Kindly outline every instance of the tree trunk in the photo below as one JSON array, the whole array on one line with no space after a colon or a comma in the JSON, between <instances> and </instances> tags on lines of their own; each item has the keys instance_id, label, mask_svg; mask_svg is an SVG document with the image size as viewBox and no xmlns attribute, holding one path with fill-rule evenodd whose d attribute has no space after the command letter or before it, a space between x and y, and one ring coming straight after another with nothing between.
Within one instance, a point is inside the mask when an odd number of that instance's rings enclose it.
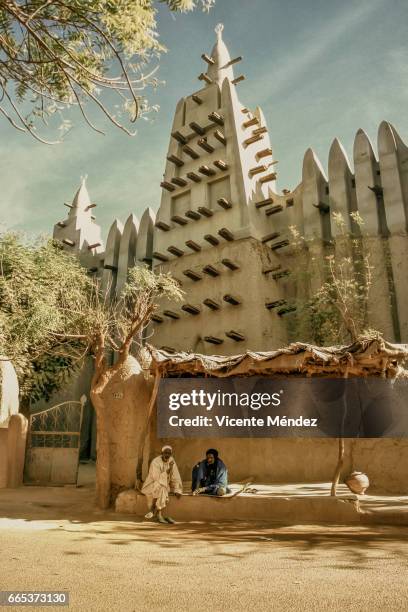
<instances>
[{"instance_id":1,"label":"tree trunk","mask_svg":"<svg viewBox=\"0 0 408 612\"><path fill-rule=\"evenodd\" d=\"M142 473L143 459L144 451L149 434L151 418L156 401L161 377L159 372L156 371L155 380L149 405L145 425L141 437L141 442L140 446L138 450L138 454L136 474L136 484L135 488L140 489L142 481Z\"/></svg>"},{"instance_id":2,"label":"tree trunk","mask_svg":"<svg viewBox=\"0 0 408 612\"><path fill-rule=\"evenodd\" d=\"M111 476L110 453L110 443L107 418L105 411L105 406L99 392L91 390L91 399L96 412L97 420L97 450L96 473L96 502L99 508L106 509L110 506L111 500Z\"/></svg>"},{"instance_id":3,"label":"tree trunk","mask_svg":"<svg viewBox=\"0 0 408 612\"><path fill-rule=\"evenodd\" d=\"M348 397L347 381L348 377L348 370L347 370L344 377L346 379L344 391L343 396L343 408L341 426L340 438L338 438L338 459L336 467L332 481L331 492L331 496L336 496L337 488L339 481L344 462L345 445L344 434L345 422L346 422L348 403L347 405Z\"/></svg>"},{"instance_id":4,"label":"tree trunk","mask_svg":"<svg viewBox=\"0 0 408 612\"><path fill-rule=\"evenodd\" d=\"M335 471L332 482L331 491L331 496L336 496L336 492L344 462L345 442L343 436L338 439L338 459Z\"/></svg>"}]
</instances>

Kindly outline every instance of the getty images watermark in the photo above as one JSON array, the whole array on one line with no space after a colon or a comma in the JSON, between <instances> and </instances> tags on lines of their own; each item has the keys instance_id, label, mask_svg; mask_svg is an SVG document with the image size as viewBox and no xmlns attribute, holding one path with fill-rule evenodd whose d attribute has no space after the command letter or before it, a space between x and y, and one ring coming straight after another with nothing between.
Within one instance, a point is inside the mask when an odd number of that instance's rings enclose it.
<instances>
[{"instance_id":1,"label":"getty images watermark","mask_svg":"<svg viewBox=\"0 0 408 612\"><path fill-rule=\"evenodd\" d=\"M222 379L210 378L163 379L160 385L157 404L159 437L371 437L408 437L408 415L405 409L408 399L408 385L406 381L393 381L385 379L274 379L251 377Z\"/></svg>"}]
</instances>

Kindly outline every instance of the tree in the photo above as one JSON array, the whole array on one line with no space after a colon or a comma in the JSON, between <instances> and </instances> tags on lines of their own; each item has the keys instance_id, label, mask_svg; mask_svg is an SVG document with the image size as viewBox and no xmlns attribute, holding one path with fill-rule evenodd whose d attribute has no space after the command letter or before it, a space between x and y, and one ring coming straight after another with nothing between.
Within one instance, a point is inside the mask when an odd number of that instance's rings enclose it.
<instances>
[{"instance_id":1,"label":"tree","mask_svg":"<svg viewBox=\"0 0 408 612\"><path fill-rule=\"evenodd\" d=\"M0 0L0 112L16 129L28 133L41 142L51 143L37 133L37 125L41 122L45 130L51 118L59 116L61 121L58 129L61 135L70 128L70 123L62 112L68 107L76 106L89 126L97 132L104 133L93 123L87 108L90 102L114 125L130 135L135 134L126 126L157 107L151 107L141 92L148 86L157 86L156 69L144 73L148 63L165 51L165 47L159 42L156 17L158 3L164 3L171 11L188 12L200 5L207 11L216 0Z\"/></svg>"},{"instance_id":2,"label":"tree","mask_svg":"<svg viewBox=\"0 0 408 612\"><path fill-rule=\"evenodd\" d=\"M295 226L290 227L297 273L295 277L304 295L296 300L298 313L295 325L296 334L307 334L311 340L319 345L349 342L355 342L361 337L381 337L380 332L369 328L369 298L372 281L373 268L371 264L368 244L363 234L364 221L358 212L354 212L349 214L355 234L348 233L346 221L341 213L333 213L332 218L337 231L336 239L330 244L318 246L318 253L314 253L316 245L305 239ZM344 426L348 409L347 401L343 395L342 422L340 436L338 440L338 457L332 480L331 495L335 497L344 462L345 448ZM316 278L322 281L316 287L310 287ZM344 378L348 378L347 370ZM308 339L301 336L304 341Z\"/></svg>"},{"instance_id":3,"label":"tree","mask_svg":"<svg viewBox=\"0 0 408 612\"><path fill-rule=\"evenodd\" d=\"M178 283L168 274L154 273L144 266L129 269L127 282L121 295L111 298L109 289L102 292L99 279L90 277L75 257L66 253L57 242L41 239L30 243L17 234L7 233L0 236L0 353L12 361L18 374L22 397L28 415L29 403L43 397L48 398L75 370L80 368L86 355L94 357L94 372L89 393L97 415L97 501L102 508L107 507L111 500L109 433L107 424L109 407L105 405L102 392L124 364L131 353L138 353L143 344L142 339L160 300L166 298L172 301L181 299L182 293Z\"/></svg>"},{"instance_id":4,"label":"tree","mask_svg":"<svg viewBox=\"0 0 408 612\"><path fill-rule=\"evenodd\" d=\"M28 416L30 401L34 402L42 397L49 398L53 391L66 381L74 369L79 366L87 348L83 342L75 338L63 338L57 334L62 331L72 333L76 330L70 326L73 322L65 304L83 299L92 292L92 281L76 259L66 253L54 242L41 238L30 242L21 235L10 233L5 233L0 236L0 354L11 359L16 369L19 380L22 410Z\"/></svg>"},{"instance_id":5,"label":"tree","mask_svg":"<svg viewBox=\"0 0 408 612\"><path fill-rule=\"evenodd\" d=\"M361 334L371 334L378 335L377 331L369 329L369 298L373 280L369 249L363 233L364 222L358 212L350 213L351 221L357 229L357 235L350 235L346 230L346 223L341 213L333 213L332 218L337 230L336 239L331 243L322 246L318 254L314 253L314 244L303 237L295 226L290 227L294 251L293 256L296 263L294 279L300 289L295 299L298 312L295 325L295 335L307 341L307 335L314 342L320 345L355 341Z\"/></svg>"}]
</instances>

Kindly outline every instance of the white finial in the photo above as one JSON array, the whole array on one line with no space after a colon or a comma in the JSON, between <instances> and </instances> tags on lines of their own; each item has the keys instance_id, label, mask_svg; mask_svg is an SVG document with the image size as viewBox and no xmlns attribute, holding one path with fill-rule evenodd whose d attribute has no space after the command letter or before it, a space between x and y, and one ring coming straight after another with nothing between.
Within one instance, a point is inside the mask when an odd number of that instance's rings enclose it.
<instances>
[{"instance_id":1,"label":"white finial","mask_svg":"<svg viewBox=\"0 0 408 612\"><path fill-rule=\"evenodd\" d=\"M81 184L84 185L88 177L88 174L84 174L86 175L81 175Z\"/></svg>"},{"instance_id":2,"label":"white finial","mask_svg":"<svg viewBox=\"0 0 408 612\"><path fill-rule=\"evenodd\" d=\"M222 38L222 33L224 29L224 25L221 23L220 23L215 27L215 31L219 40L220 39Z\"/></svg>"}]
</instances>

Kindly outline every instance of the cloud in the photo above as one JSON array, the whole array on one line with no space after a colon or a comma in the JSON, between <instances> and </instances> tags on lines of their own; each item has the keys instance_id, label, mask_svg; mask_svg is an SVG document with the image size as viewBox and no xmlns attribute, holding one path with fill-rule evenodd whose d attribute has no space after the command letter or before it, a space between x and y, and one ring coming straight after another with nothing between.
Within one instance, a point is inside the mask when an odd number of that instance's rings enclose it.
<instances>
[{"instance_id":1,"label":"cloud","mask_svg":"<svg viewBox=\"0 0 408 612\"><path fill-rule=\"evenodd\" d=\"M385 0L371 0L367 2L359 2L347 11L343 9L339 12L326 23L320 23L313 28L309 28L303 34L303 42L295 47L293 53L287 54L287 46L284 50L284 58L274 57L273 61L262 67L263 78L254 83L254 90L258 85L261 95L264 90L264 97L283 90L291 87L304 78L309 68L315 65L338 41L344 34L348 34L356 28L374 12L382 6ZM266 80L264 74L269 74L270 78ZM262 82L268 84L266 89Z\"/></svg>"}]
</instances>

